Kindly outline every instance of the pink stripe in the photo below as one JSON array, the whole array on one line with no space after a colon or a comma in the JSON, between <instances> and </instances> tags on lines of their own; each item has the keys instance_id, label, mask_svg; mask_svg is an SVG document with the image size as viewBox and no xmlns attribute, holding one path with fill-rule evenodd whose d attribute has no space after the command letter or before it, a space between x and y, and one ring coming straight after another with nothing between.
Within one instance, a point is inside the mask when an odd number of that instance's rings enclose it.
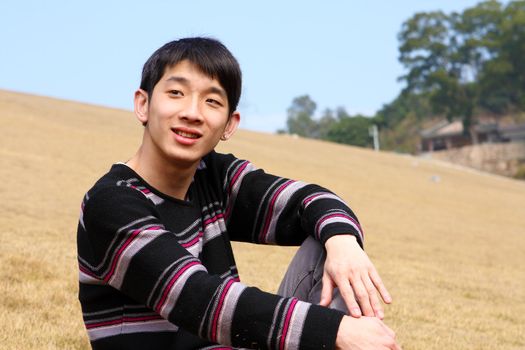
<instances>
[{"instance_id":1,"label":"pink stripe","mask_svg":"<svg viewBox=\"0 0 525 350\"><path fill-rule=\"evenodd\" d=\"M220 297L219 303L218 303L217 307L212 324L212 332L211 341L215 342L216 341L217 341L216 337L218 320L226 295L234 281L233 280L229 280L226 285Z\"/></svg>"},{"instance_id":2,"label":"pink stripe","mask_svg":"<svg viewBox=\"0 0 525 350\"><path fill-rule=\"evenodd\" d=\"M160 310L164 303L171 289L179 277L188 269L192 266L197 265L200 263L198 262L192 261L178 271L176 275L173 277L164 291L161 299L157 305L155 309L156 312L160 313Z\"/></svg>"},{"instance_id":3,"label":"pink stripe","mask_svg":"<svg viewBox=\"0 0 525 350\"><path fill-rule=\"evenodd\" d=\"M355 224L358 228L359 233L363 238L364 236L361 226L360 225L357 221L348 215L337 213L339 214L332 214L324 217L320 220L318 222L316 225L315 231L319 239L320 235L319 228L322 223L327 220L334 217L340 217L345 218L349 220Z\"/></svg>"},{"instance_id":4,"label":"pink stripe","mask_svg":"<svg viewBox=\"0 0 525 350\"><path fill-rule=\"evenodd\" d=\"M136 229L124 244L118 251L112 263L111 269L103 280L107 283L112 276L116 267L117 263L120 258L120 256L124 250L128 247L135 238L137 236L142 232L146 231L147 230L155 230L161 228L160 226L154 226L142 231Z\"/></svg>"},{"instance_id":5,"label":"pink stripe","mask_svg":"<svg viewBox=\"0 0 525 350\"><path fill-rule=\"evenodd\" d=\"M228 191L228 195L230 196L232 192L232 189L241 173L242 173L249 163L249 162L246 161L238 170L233 177L229 184ZM229 200L228 202L228 206L226 209L224 216L225 218L229 218L232 209L233 209L231 205L232 204Z\"/></svg>"},{"instance_id":6,"label":"pink stripe","mask_svg":"<svg viewBox=\"0 0 525 350\"><path fill-rule=\"evenodd\" d=\"M194 245L194 244L198 243L198 242L203 235L203 232L201 231L199 231L198 235L192 240L188 242L182 244L181 243L182 247L187 248Z\"/></svg>"},{"instance_id":7,"label":"pink stripe","mask_svg":"<svg viewBox=\"0 0 525 350\"><path fill-rule=\"evenodd\" d=\"M141 190L144 194L148 194L152 192L149 190L150 189L145 188Z\"/></svg>"},{"instance_id":8,"label":"pink stripe","mask_svg":"<svg viewBox=\"0 0 525 350\"><path fill-rule=\"evenodd\" d=\"M267 231L269 227L273 212L273 209L276 201L280 193L287 187L291 184L295 182L296 181L290 180L289 180L280 186L274 195L269 205L267 214L264 226L259 237L259 242L264 242L264 239L267 234Z\"/></svg>"},{"instance_id":9,"label":"pink stripe","mask_svg":"<svg viewBox=\"0 0 525 350\"><path fill-rule=\"evenodd\" d=\"M116 320L108 321L95 323L93 324L86 324L86 329L90 329L99 327L111 325L118 324L122 323L123 320L122 319L118 319Z\"/></svg>"},{"instance_id":10,"label":"pink stripe","mask_svg":"<svg viewBox=\"0 0 525 350\"><path fill-rule=\"evenodd\" d=\"M225 216L221 213L219 214L218 214L214 217L210 218L205 221L203 225L206 226L211 223L213 223L224 217Z\"/></svg>"},{"instance_id":11,"label":"pink stripe","mask_svg":"<svg viewBox=\"0 0 525 350\"><path fill-rule=\"evenodd\" d=\"M243 164L235 174L232 179L229 186L229 193L231 194L232 187L233 187L236 182L238 178L242 172L246 167L248 164L248 162L246 160Z\"/></svg>"},{"instance_id":12,"label":"pink stripe","mask_svg":"<svg viewBox=\"0 0 525 350\"><path fill-rule=\"evenodd\" d=\"M131 317L126 317L113 320L88 324L85 325L87 329L90 329L104 326L117 324L122 323L142 322L146 321L162 319L162 317L158 315L151 315L153 316Z\"/></svg>"},{"instance_id":13,"label":"pink stripe","mask_svg":"<svg viewBox=\"0 0 525 350\"><path fill-rule=\"evenodd\" d=\"M89 270L84 267L80 265L79 266L79 270L80 270L86 274L92 277L97 278L99 277L97 276Z\"/></svg>"},{"instance_id":14,"label":"pink stripe","mask_svg":"<svg viewBox=\"0 0 525 350\"><path fill-rule=\"evenodd\" d=\"M290 322L291 317L293 313L295 306L298 300L294 298L292 301L287 313L286 317L285 322L281 336L280 345L279 349L282 350L284 349L285 343L286 338Z\"/></svg>"},{"instance_id":15,"label":"pink stripe","mask_svg":"<svg viewBox=\"0 0 525 350\"><path fill-rule=\"evenodd\" d=\"M314 199L322 195L322 193L318 193L318 194L313 195L304 199L303 202L303 206L305 206Z\"/></svg>"}]
</instances>

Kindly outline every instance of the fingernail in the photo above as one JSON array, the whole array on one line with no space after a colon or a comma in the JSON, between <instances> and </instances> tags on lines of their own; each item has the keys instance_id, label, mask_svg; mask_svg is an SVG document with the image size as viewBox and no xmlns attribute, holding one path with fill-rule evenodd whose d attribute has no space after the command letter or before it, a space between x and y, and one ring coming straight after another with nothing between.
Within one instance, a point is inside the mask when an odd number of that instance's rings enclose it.
<instances>
[{"instance_id":1,"label":"fingernail","mask_svg":"<svg viewBox=\"0 0 525 350\"><path fill-rule=\"evenodd\" d=\"M351 311L352 314L356 316L361 316L361 312L359 308L352 308Z\"/></svg>"},{"instance_id":2,"label":"fingernail","mask_svg":"<svg viewBox=\"0 0 525 350\"><path fill-rule=\"evenodd\" d=\"M382 320L384 317L384 313L381 311L377 311L377 317Z\"/></svg>"}]
</instances>

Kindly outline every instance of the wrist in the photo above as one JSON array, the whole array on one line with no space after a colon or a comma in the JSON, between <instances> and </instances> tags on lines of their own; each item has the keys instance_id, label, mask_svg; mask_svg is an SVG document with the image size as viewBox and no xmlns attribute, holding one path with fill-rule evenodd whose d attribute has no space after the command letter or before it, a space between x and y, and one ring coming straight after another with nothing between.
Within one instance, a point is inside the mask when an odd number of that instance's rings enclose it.
<instances>
[{"instance_id":1,"label":"wrist","mask_svg":"<svg viewBox=\"0 0 525 350\"><path fill-rule=\"evenodd\" d=\"M327 239L325 243L325 247L328 251L331 247L336 247L341 245L342 244L348 244L357 243L357 240L355 236L351 234L339 234L341 235L336 235L331 237Z\"/></svg>"},{"instance_id":2,"label":"wrist","mask_svg":"<svg viewBox=\"0 0 525 350\"><path fill-rule=\"evenodd\" d=\"M335 346L335 350L344 349L345 347L346 342L347 344L347 338L346 340L347 334L346 335L347 331L348 324L347 316L343 316L340 323L336 337Z\"/></svg>"}]
</instances>

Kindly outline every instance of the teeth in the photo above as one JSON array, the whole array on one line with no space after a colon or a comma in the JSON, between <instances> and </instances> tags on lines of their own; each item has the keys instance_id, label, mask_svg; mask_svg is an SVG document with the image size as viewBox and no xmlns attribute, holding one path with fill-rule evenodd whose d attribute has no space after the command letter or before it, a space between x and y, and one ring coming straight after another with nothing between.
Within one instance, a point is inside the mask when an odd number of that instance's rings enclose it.
<instances>
[{"instance_id":1,"label":"teeth","mask_svg":"<svg viewBox=\"0 0 525 350\"><path fill-rule=\"evenodd\" d=\"M177 134L184 137L189 138L195 139L198 138L198 135L177 130L176 133Z\"/></svg>"}]
</instances>

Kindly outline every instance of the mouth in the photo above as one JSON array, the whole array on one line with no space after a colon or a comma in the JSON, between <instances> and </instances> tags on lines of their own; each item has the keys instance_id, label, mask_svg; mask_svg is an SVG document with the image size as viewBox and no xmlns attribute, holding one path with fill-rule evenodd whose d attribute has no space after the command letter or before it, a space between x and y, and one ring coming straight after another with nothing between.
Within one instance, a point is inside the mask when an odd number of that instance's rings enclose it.
<instances>
[{"instance_id":1,"label":"mouth","mask_svg":"<svg viewBox=\"0 0 525 350\"><path fill-rule=\"evenodd\" d=\"M172 129L172 130L175 134L185 138L193 139L197 139L201 137L202 135L199 133L195 131L185 129L173 128Z\"/></svg>"}]
</instances>

